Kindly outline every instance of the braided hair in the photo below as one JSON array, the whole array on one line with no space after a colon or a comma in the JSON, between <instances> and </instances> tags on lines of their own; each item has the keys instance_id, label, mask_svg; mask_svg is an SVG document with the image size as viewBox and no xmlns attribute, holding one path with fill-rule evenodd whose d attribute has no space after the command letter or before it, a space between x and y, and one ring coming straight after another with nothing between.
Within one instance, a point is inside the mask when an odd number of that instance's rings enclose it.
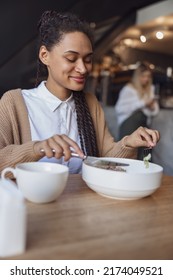
<instances>
[{"instance_id":1,"label":"braided hair","mask_svg":"<svg viewBox=\"0 0 173 280\"><path fill-rule=\"evenodd\" d=\"M58 13L55 11L45 11L42 15L38 23L39 36L38 39L38 53L41 46L44 45L49 52L55 44L56 45L61 42L64 34L78 31L84 33L89 39L93 47L94 44L93 34L87 22L86 22L75 15L71 13ZM84 154L92 156L99 156L99 155L95 130L92 118L86 101L84 92L73 92L73 95L75 103L77 119L77 122L80 140L81 148ZM40 77L48 76L48 71L46 66L38 59L37 65L37 69L36 86L38 85Z\"/></svg>"}]
</instances>

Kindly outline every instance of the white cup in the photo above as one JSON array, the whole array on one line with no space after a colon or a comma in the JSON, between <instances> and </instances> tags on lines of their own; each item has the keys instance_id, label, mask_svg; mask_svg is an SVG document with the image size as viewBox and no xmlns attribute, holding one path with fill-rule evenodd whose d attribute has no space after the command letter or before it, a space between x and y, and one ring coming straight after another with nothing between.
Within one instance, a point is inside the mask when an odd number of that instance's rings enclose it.
<instances>
[{"instance_id":1,"label":"white cup","mask_svg":"<svg viewBox=\"0 0 173 280\"><path fill-rule=\"evenodd\" d=\"M15 168L8 167L3 170L1 174L1 178L5 178L6 173L11 172L16 179L17 185L19 189L23 194L24 197L28 200L37 203L47 203L56 200L63 191L66 185L69 173L69 167L59 164L44 162L29 162L27 163L23 163L17 164Z\"/></svg>"}]
</instances>

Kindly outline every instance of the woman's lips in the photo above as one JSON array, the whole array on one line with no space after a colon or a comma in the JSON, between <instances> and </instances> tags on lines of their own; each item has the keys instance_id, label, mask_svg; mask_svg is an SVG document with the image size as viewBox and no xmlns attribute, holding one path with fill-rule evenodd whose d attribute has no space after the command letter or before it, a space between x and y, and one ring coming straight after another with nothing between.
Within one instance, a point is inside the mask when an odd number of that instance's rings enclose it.
<instances>
[{"instance_id":1,"label":"woman's lips","mask_svg":"<svg viewBox=\"0 0 173 280\"><path fill-rule=\"evenodd\" d=\"M71 76L71 79L78 83L82 83L81 84L85 83L85 77L77 77Z\"/></svg>"}]
</instances>

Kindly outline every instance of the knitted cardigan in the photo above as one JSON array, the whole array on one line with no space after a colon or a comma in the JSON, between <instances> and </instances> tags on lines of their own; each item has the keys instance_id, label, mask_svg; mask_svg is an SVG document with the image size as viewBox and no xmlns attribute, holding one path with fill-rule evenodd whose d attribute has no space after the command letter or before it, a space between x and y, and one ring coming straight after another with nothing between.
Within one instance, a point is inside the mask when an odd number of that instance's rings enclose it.
<instances>
[{"instance_id":1,"label":"knitted cardigan","mask_svg":"<svg viewBox=\"0 0 173 280\"><path fill-rule=\"evenodd\" d=\"M31 140L31 133L27 109L24 100L22 96L21 89L16 89L7 92L3 95L0 101L0 171L6 167L10 166L13 167L18 163L25 162L32 162L37 161L42 157L35 154L33 147L35 142ZM86 94L86 98L93 121L96 133L97 142L99 151L99 155L102 157L117 157L136 158L136 149L125 147L124 142L124 138L118 142L114 142L113 138L110 134L106 125L104 113L99 103L94 95L90 94Z\"/></svg>"}]
</instances>

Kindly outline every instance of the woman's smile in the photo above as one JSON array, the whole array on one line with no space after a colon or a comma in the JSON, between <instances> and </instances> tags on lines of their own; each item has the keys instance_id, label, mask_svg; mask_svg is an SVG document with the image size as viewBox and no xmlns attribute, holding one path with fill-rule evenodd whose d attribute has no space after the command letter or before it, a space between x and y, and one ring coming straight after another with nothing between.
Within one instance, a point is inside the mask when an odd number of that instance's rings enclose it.
<instances>
[{"instance_id":1,"label":"woman's smile","mask_svg":"<svg viewBox=\"0 0 173 280\"><path fill-rule=\"evenodd\" d=\"M83 76L70 76L70 80L71 79L77 83L81 84L85 84L86 78Z\"/></svg>"}]
</instances>

